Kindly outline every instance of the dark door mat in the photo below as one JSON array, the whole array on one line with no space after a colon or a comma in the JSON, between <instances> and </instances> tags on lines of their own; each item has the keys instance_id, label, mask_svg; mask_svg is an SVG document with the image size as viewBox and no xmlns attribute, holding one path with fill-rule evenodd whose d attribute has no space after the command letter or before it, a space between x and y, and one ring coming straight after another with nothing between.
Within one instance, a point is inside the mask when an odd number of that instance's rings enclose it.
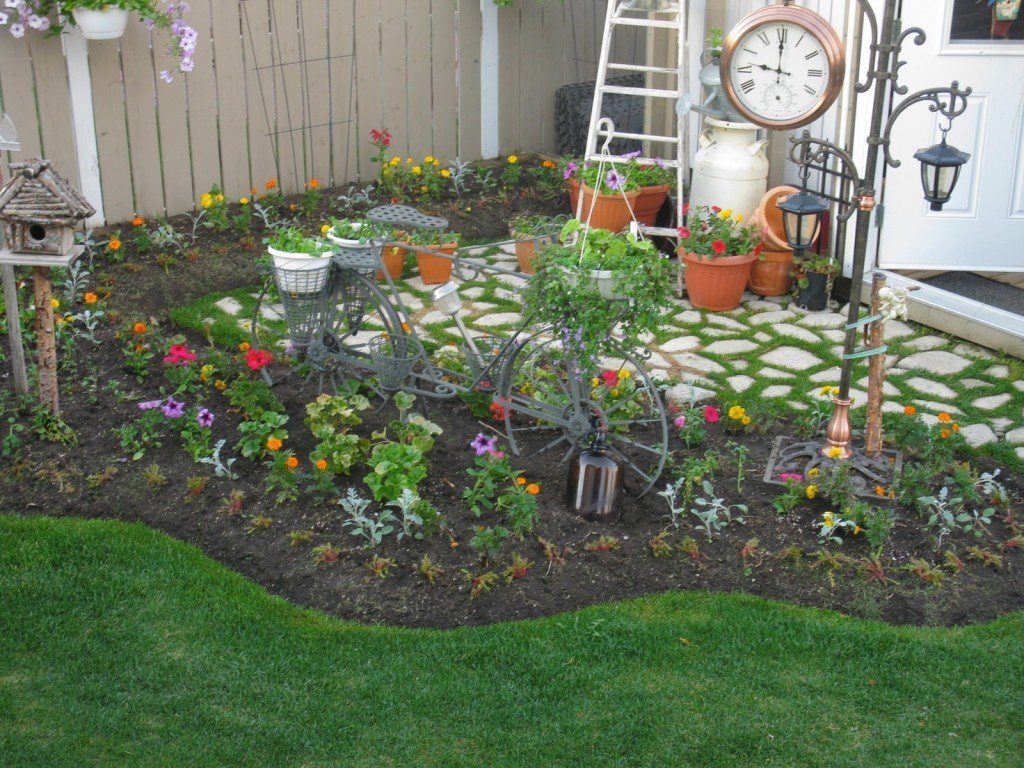
<instances>
[{"instance_id":1,"label":"dark door mat","mask_svg":"<svg viewBox=\"0 0 1024 768\"><path fill-rule=\"evenodd\" d=\"M1024 316L1024 290L974 273L962 272L948 272L921 281L929 285L1003 310L1015 314Z\"/></svg>"}]
</instances>

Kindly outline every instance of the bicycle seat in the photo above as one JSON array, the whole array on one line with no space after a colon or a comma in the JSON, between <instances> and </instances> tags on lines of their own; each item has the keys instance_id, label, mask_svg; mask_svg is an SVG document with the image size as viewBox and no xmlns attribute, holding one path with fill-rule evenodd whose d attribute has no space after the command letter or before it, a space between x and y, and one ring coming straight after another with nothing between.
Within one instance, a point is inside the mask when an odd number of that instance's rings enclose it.
<instances>
[{"instance_id":1,"label":"bicycle seat","mask_svg":"<svg viewBox=\"0 0 1024 768\"><path fill-rule=\"evenodd\" d=\"M367 217L372 221L389 224L399 227L406 227L419 229L445 230L448 225L448 220L443 218L425 215L411 206L394 204L390 204L373 208L367 212Z\"/></svg>"}]
</instances>

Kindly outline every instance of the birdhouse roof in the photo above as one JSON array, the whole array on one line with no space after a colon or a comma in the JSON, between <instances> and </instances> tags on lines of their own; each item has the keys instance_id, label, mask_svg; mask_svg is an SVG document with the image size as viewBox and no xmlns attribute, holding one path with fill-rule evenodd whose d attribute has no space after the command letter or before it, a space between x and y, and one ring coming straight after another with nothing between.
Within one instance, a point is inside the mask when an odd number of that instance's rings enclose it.
<instances>
[{"instance_id":1,"label":"birdhouse roof","mask_svg":"<svg viewBox=\"0 0 1024 768\"><path fill-rule=\"evenodd\" d=\"M0 188L0 221L27 224L44 224L72 226L77 222L94 214L95 210L86 199L63 178L50 168L50 161L41 159L34 159L23 163L12 163L10 167L12 178Z\"/></svg>"}]
</instances>

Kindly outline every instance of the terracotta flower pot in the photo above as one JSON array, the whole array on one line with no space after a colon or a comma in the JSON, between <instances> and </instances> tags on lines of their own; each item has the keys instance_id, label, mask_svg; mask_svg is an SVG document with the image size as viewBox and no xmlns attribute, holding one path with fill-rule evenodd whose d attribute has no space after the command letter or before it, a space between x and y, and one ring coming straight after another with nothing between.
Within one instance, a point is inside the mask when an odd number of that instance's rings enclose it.
<instances>
[{"instance_id":1,"label":"terracotta flower pot","mask_svg":"<svg viewBox=\"0 0 1024 768\"><path fill-rule=\"evenodd\" d=\"M766 249L773 251L780 251L791 250L786 239L785 230L783 222L783 212L778 206L779 200L799 192L797 188L785 185L770 189L762 198L753 216L753 221L759 225L764 231L763 241ZM820 229L814 233L814 240L820 235Z\"/></svg>"},{"instance_id":2,"label":"terracotta flower pot","mask_svg":"<svg viewBox=\"0 0 1024 768\"><path fill-rule=\"evenodd\" d=\"M793 257L793 251L763 251L752 264L748 281L748 287L753 293L763 296L780 296L788 293L794 280Z\"/></svg>"},{"instance_id":3,"label":"terracotta flower pot","mask_svg":"<svg viewBox=\"0 0 1024 768\"><path fill-rule=\"evenodd\" d=\"M631 192L607 194L600 193L584 185L580 185L580 192L582 203L581 221L588 223L591 227L604 229L614 232L618 232L627 227L634 217L630 209L635 211L637 198L640 194L640 190L635 190Z\"/></svg>"},{"instance_id":4,"label":"terracotta flower pot","mask_svg":"<svg viewBox=\"0 0 1024 768\"><path fill-rule=\"evenodd\" d=\"M725 256L709 259L687 252L680 248L678 252L681 260L685 267L685 284L690 303L696 308L714 311L724 311L736 308L740 302L747 283L751 267L757 256L752 253L734 256Z\"/></svg>"},{"instance_id":5,"label":"terracotta flower pot","mask_svg":"<svg viewBox=\"0 0 1024 768\"><path fill-rule=\"evenodd\" d=\"M389 246L382 249L381 254L381 258L387 272L393 280L398 280L402 278L403 274L405 257L407 252L405 249L395 246ZM384 281L383 271L377 271L377 277L378 281Z\"/></svg>"},{"instance_id":6,"label":"terracotta flower pot","mask_svg":"<svg viewBox=\"0 0 1024 768\"><path fill-rule=\"evenodd\" d=\"M670 188L669 184L640 187L640 195L635 204L634 212L638 221L643 224L654 227L659 212L668 194Z\"/></svg>"},{"instance_id":7,"label":"terracotta flower pot","mask_svg":"<svg viewBox=\"0 0 1024 768\"><path fill-rule=\"evenodd\" d=\"M512 233L512 237L516 239L515 248L517 263L520 271L526 274L534 274L533 260L536 258L537 251L555 240L556 235L552 235L539 237L523 236Z\"/></svg>"},{"instance_id":8,"label":"terracotta flower pot","mask_svg":"<svg viewBox=\"0 0 1024 768\"><path fill-rule=\"evenodd\" d=\"M435 256L417 252L416 256L421 278L426 285L447 283L450 278L453 264L451 260L442 256ZM433 251L453 255L457 247L457 243L453 242L442 245L431 245L426 247Z\"/></svg>"}]
</instances>

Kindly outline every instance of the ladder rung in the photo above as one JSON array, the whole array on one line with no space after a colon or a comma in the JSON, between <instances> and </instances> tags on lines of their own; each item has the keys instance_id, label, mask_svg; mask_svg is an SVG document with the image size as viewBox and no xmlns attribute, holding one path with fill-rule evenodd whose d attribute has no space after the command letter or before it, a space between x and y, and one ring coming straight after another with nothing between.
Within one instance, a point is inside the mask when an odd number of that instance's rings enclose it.
<instances>
[{"instance_id":1,"label":"ladder rung","mask_svg":"<svg viewBox=\"0 0 1024 768\"><path fill-rule=\"evenodd\" d=\"M667 20L640 18L620 17L613 17L610 22L615 25L632 26L654 28L679 29L679 20Z\"/></svg>"},{"instance_id":2,"label":"ladder rung","mask_svg":"<svg viewBox=\"0 0 1024 768\"><path fill-rule=\"evenodd\" d=\"M592 153L586 156L586 160L596 163L609 160L626 162L627 158L620 155L607 156L600 153ZM654 165L656 160L649 158L644 158L637 157L633 158L628 158L629 161L640 165ZM662 159L661 164L667 168L675 168L679 167L679 162L671 159Z\"/></svg>"},{"instance_id":3,"label":"ladder rung","mask_svg":"<svg viewBox=\"0 0 1024 768\"><path fill-rule=\"evenodd\" d=\"M603 85L598 88L599 93L619 94L626 95L648 96L656 98L666 98L679 99L680 93L674 90L619 86L613 86Z\"/></svg>"},{"instance_id":4,"label":"ladder rung","mask_svg":"<svg viewBox=\"0 0 1024 768\"><path fill-rule=\"evenodd\" d=\"M661 236L666 237L678 237L679 233L677 229L673 228L659 227L649 226L640 224L639 227L640 232L645 235Z\"/></svg>"},{"instance_id":5,"label":"ladder rung","mask_svg":"<svg viewBox=\"0 0 1024 768\"><path fill-rule=\"evenodd\" d=\"M614 131L614 132L600 130L596 133L602 137L610 137L614 139L627 139L678 144L679 140L677 136L665 136Z\"/></svg>"},{"instance_id":6,"label":"ladder rung","mask_svg":"<svg viewBox=\"0 0 1024 768\"><path fill-rule=\"evenodd\" d=\"M654 74L679 75L679 72L677 68L629 64L608 63L606 68L622 71L650 73Z\"/></svg>"}]
</instances>

